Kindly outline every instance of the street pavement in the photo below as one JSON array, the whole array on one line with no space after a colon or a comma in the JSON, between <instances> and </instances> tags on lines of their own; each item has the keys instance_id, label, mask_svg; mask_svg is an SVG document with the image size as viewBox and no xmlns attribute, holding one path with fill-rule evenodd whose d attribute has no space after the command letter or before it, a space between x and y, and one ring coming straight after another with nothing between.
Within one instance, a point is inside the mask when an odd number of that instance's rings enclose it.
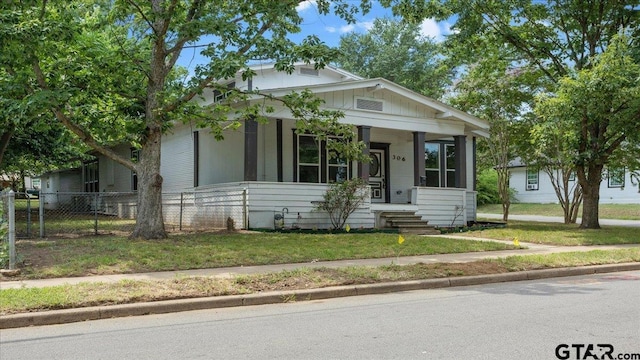
<instances>
[{"instance_id":1,"label":"street pavement","mask_svg":"<svg viewBox=\"0 0 640 360\"><path fill-rule=\"evenodd\" d=\"M640 354L640 271L571 277L415 291L408 291L377 295L339 298L328 301L303 301L265 306L238 307L81 322L67 324L2 330L0 338L0 358L15 360L54 359L74 360L97 359L154 359L406 359L638 359ZM603 354L603 350L613 350L610 357ZM592 354L586 352L588 346L592 346Z\"/></svg>"}]
</instances>

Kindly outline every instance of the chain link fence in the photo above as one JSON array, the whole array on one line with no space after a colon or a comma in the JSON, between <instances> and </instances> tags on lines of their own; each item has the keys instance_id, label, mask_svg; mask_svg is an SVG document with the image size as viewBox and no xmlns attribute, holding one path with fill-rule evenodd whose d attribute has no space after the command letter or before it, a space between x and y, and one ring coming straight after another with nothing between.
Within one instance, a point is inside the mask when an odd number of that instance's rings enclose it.
<instances>
[{"instance_id":1,"label":"chain link fence","mask_svg":"<svg viewBox=\"0 0 640 360\"><path fill-rule=\"evenodd\" d=\"M134 229L137 215L137 194L117 192L88 193L74 192L57 192L33 194L16 193L15 208L15 226L17 238L55 237L75 237L91 235L127 235ZM166 230L170 232L211 230L232 227L236 229L246 228L247 204L246 189L234 189L232 190L214 190L193 192L163 193L163 214Z\"/></svg>"}]
</instances>

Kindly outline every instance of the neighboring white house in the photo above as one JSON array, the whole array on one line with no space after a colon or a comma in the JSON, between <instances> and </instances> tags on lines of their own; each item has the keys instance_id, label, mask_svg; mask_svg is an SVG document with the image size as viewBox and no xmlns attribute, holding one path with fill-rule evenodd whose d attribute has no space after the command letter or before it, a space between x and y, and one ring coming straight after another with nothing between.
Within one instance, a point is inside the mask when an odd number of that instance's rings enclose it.
<instances>
[{"instance_id":1,"label":"neighboring white house","mask_svg":"<svg viewBox=\"0 0 640 360\"><path fill-rule=\"evenodd\" d=\"M549 176L546 172L527 166L519 161L516 161L511 164L510 170L511 174L510 181L510 187L515 190L515 197L518 202L525 203L559 203ZM600 187L600 203L607 204L640 204L640 193L638 187L638 182L640 179L632 178L632 173L624 169L614 169L613 171L605 172ZM570 186L578 186L575 176L570 181Z\"/></svg>"},{"instance_id":2,"label":"neighboring white house","mask_svg":"<svg viewBox=\"0 0 640 360\"><path fill-rule=\"evenodd\" d=\"M314 69L313 65L297 64L294 74L279 73L270 65L253 66L256 75L250 80L242 80L242 74L221 83L244 90L258 89L277 97L307 88L325 101L324 108L342 111L345 115L341 122L352 125L360 140L367 144L365 151L371 159L370 163L349 162L330 158L323 143L306 134L295 134L295 121L289 110L276 103L271 103L276 109L265 124L247 120L237 131L225 131L223 141L217 141L207 129L200 129L190 124L179 123L162 138L161 172L166 201L174 201L182 207L187 203L194 208L203 209L185 219L181 211L180 223L205 219L224 223L231 212L224 209L242 207L241 216L233 215L237 228L273 228L278 218L284 226L296 226L304 228L324 228L329 226L328 215L313 211L314 203L321 200L330 183L347 178L361 177L367 181L371 189L370 196L348 221L351 228L384 226L384 212L407 211L416 214L431 225L448 226L465 224L476 219L475 164L475 141L477 137L487 137L489 126L487 122L416 93L383 78L365 79L337 68ZM102 156L97 156L95 161L85 163L81 172L80 189L93 192L134 191L138 188L134 173ZM201 106L206 106L224 98L223 94L209 90ZM135 150L123 145L117 151L136 157ZM191 193L188 199L169 194ZM264 103L264 99L256 98L250 101Z\"/></svg>"}]
</instances>

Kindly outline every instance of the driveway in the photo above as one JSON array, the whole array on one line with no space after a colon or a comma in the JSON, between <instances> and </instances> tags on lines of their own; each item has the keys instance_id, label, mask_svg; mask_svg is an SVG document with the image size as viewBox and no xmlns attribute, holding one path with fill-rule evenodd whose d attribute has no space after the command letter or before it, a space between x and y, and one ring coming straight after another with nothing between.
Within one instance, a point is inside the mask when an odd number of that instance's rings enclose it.
<instances>
[{"instance_id":1,"label":"driveway","mask_svg":"<svg viewBox=\"0 0 640 360\"><path fill-rule=\"evenodd\" d=\"M563 217L546 216L534 215L509 215L510 220L530 221L541 222L554 222L563 223L564 221ZM600 225L609 226L640 227L640 220L629 220L607 219L600 219L599 221ZM502 220L502 214L498 214L478 213L476 218L498 219ZM581 223L581 218L577 218L577 224Z\"/></svg>"}]
</instances>

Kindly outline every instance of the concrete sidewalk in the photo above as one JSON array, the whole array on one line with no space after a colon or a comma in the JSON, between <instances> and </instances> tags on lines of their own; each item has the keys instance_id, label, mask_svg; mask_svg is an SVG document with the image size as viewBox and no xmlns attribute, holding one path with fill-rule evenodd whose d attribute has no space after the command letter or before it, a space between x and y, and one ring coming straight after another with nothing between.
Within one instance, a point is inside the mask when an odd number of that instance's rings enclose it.
<instances>
[{"instance_id":1,"label":"concrete sidewalk","mask_svg":"<svg viewBox=\"0 0 640 360\"><path fill-rule=\"evenodd\" d=\"M0 317L0 329L57 324L131 316L136 316L218 308L271 304L293 301L315 300L349 296L356 296L425 289L433 289L513 281L518 281L623 271L640 270L640 263L604 265L515 272L499 274L453 277L419 280L329 287L325 288L267 292L244 295L238 295L183 299L78 308L6 315ZM484 252L414 256L391 258L333 261L322 261L305 263L223 268L98 276L0 282L0 289L31 287L43 287L86 282L117 282L124 279L137 280L159 280L193 276L205 276L228 277L241 274L250 274L282 271L308 267L323 267L374 266L395 264L469 262L485 259L521 255L630 248L638 248L640 245L582 246L565 247L524 243L520 243L527 249ZM462 238L467 240L496 241L482 238ZM463 239L454 234L445 237Z\"/></svg>"},{"instance_id":2,"label":"concrete sidewalk","mask_svg":"<svg viewBox=\"0 0 640 360\"><path fill-rule=\"evenodd\" d=\"M230 277L249 274L277 272L285 270L293 270L302 268L317 267L337 268L353 266L375 266L388 265L393 263L402 265L422 263L457 263L477 261L483 259L498 258L519 255L544 254L580 251L605 250L640 247L638 244L624 245L576 246L561 246L545 245L520 242L525 249L448 254L441 254L370 259L359 259L332 261L316 261L305 263L279 264L256 266L244 266L221 268L171 271L144 273L120 274L79 277L45 279L33 280L7 281L0 282L0 289L39 287L46 287L67 284L76 284L86 282L98 282L111 283L123 280L163 280L181 277L201 276L206 277ZM511 242L491 239L463 237L452 235L433 235L439 237L446 237L456 239L501 242L511 244Z\"/></svg>"},{"instance_id":3,"label":"concrete sidewalk","mask_svg":"<svg viewBox=\"0 0 640 360\"><path fill-rule=\"evenodd\" d=\"M540 222L551 222L564 223L564 218L562 217L549 216L531 215L511 215L510 213L509 218L511 220L529 221ZM609 226L639 227L640 227L640 220L630 220L608 219L599 219L600 225ZM477 213L477 218L497 219L502 220L502 214ZM578 218L576 223L581 224L581 218Z\"/></svg>"}]
</instances>

